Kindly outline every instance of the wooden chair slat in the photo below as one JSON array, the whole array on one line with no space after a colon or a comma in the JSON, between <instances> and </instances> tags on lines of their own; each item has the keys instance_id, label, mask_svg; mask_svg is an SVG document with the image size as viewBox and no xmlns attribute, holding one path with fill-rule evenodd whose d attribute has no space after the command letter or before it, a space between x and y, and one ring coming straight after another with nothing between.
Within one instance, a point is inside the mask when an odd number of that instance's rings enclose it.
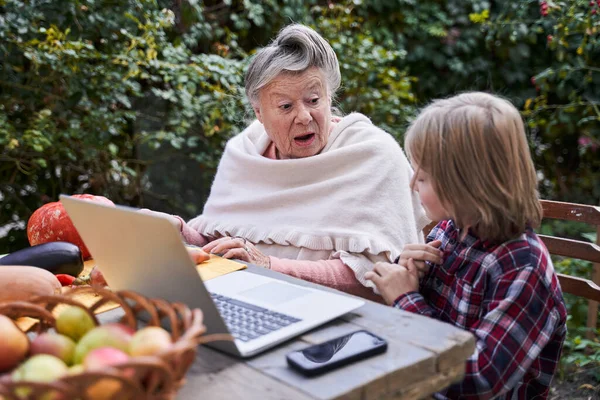
<instances>
[{"instance_id":1,"label":"wooden chair slat","mask_svg":"<svg viewBox=\"0 0 600 400\"><path fill-rule=\"evenodd\" d=\"M571 276L563 274L557 274L558 276L562 291L568 293L583 297L595 301L600 302L600 287L591 281L586 279Z\"/></svg>"},{"instance_id":2,"label":"wooden chair slat","mask_svg":"<svg viewBox=\"0 0 600 400\"><path fill-rule=\"evenodd\" d=\"M569 257L593 262L592 280L562 274L558 274L559 279L563 292L568 293L588 299L587 331L585 336L589 339L593 339L597 328L598 314L598 304L600 300L600 237L595 244L586 242L562 238L539 235L551 254ZM589 205L545 200L541 200L544 218L581 222L595 226L598 235L600 235L600 207Z\"/></svg>"},{"instance_id":3,"label":"wooden chair slat","mask_svg":"<svg viewBox=\"0 0 600 400\"><path fill-rule=\"evenodd\" d=\"M543 235L538 235L542 240L551 254L574 258L593 262L600 263L600 246L592 243L574 240Z\"/></svg>"},{"instance_id":4,"label":"wooden chair slat","mask_svg":"<svg viewBox=\"0 0 600 400\"><path fill-rule=\"evenodd\" d=\"M545 200L541 200L541 202L543 209L544 218L548 218L566 220L583 222L594 225L600 225L600 207L596 206L572 203L561 202Z\"/></svg>"}]
</instances>

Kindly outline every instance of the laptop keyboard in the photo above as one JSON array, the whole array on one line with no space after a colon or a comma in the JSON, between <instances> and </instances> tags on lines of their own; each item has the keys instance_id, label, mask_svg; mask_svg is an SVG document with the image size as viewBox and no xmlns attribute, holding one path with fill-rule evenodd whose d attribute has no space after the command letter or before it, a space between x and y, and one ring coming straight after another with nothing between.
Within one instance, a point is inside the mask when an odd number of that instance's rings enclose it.
<instances>
[{"instance_id":1,"label":"laptop keyboard","mask_svg":"<svg viewBox=\"0 0 600 400\"><path fill-rule=\"evenodd\" d=\"M231 333L237 339L246 342L288 326L302 320L293 317L225 296L213 293L211 293L212 298L220 313Z\"/></svg>"}]
</instances>

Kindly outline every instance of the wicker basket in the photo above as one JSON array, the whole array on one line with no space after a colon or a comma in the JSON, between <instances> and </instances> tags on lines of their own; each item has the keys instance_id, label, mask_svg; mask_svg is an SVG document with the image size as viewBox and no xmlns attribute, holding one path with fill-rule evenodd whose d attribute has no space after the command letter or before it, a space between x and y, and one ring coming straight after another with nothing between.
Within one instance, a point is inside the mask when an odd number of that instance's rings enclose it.
<instances>
[{"instance_id":1,"label":"wicker basket","mask_svg":"<svg viewBox=\"0 0 600 400\"><path fill-rule=\"evenodd\" d=\"M102 398L119 399L172 399L183 383L186 372L195 359L197 345L216 340L234 340L230 335L203 335L206 330L203 324L203 316L200 309L190 310L186 305L179 303L170 303L161 299L150 299L130 291L113 292L107 289L87 287L78 287L60 295L36 297L30 301L18 301L0 304L0 313L15 319L29 317L38 320L26 331L39 334L55 327L55 317L63 306L70 305L81 307L99 324L94 312L100 307L110 302L115 302L121 306L125 314L119 322L138 330L138 315L143 312L149 321L143 326L160 326L162 322L169 322L173 344L168 350L153 356L133 357L126 363L99 371L87 371L72 375L68 375L50 383L42 383L21 381L17 382L11 380L9 375L0 378L0 399L12 400L31 399L76 399L89 400ZM89 307L74 299L83 296L95 295L99 299Z\"/></svg>"}]
</instances>

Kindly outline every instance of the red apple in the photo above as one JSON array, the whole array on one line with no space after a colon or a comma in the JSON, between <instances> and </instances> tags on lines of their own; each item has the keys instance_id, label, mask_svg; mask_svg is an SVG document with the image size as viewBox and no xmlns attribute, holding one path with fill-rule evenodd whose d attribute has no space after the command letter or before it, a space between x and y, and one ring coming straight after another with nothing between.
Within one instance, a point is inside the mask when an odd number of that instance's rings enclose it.
<instances>
[{"instance_id":1,"label":"red apple","mask_svg":"<svg viewBox=\"0 0 600 400\"><path fill-rule=\"evenodd\" d=\"M29 350L30 344L26 334L19 328L15 324L11 318L0 314L0 372L3 372L11 370L19 364L26 356Z\"/></svg>"},{"instance_id":2,"label":"red apple","mask_svg":"<svg viewBox=\"0 0 600 400\"><path fill-rule=\"evenodd\" d=\"M108 285L103 275L99 269L95 266L94 266L90 274L91 285L94 286L98 286L103 287L108 286Z\"/></svg>"},{"instance_id":3,"label":"red apple","mask_svg":"<svg viewBox=\"0 0 600 400\"><path fill-rule=\"evenodd\" d=\"M86 370L101 370L106 367L121 364L127 362L130 358L128 354L121 350L111 347L99 347L89 352L86 356L83 362L83 365Z\"/></svg>"},{"instance_id":4,"label":"red apple","mask_svg":"<svg viewBox=\"0 0 600 400\"><path fill-rule=\"evenodd\" d=\"M41 354L47 354L55 356L62 360L65 364L70 365L72 362L75 346L75 342L70 338L64 335L49 333L43 333L39 335L31 342L30 355Z\"/></svg>"},{"instance_id":5,"label":"red apple","mask_svg":"<svg viewBox=\"0 0 600 400\"><path fill-rule=\"evenodd\" d=\"M125 352L111 347L99 347L89 352L84 359L83 365L86 370L93 371L103 370L107 367L114 366L127 362L130 358ZM106 400L114 398L121 390L121 382L108 378L103 378L86 389L87 397L94 400ZM132 377L135 372L131 369L123 371L124 376Z\"/></svg>"}]
</instances>

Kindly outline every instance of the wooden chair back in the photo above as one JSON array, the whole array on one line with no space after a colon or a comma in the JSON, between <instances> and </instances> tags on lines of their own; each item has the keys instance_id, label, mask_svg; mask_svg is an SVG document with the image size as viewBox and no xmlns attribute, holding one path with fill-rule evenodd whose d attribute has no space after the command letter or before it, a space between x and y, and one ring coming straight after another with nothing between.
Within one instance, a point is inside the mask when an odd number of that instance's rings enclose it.
<instances>
[{"instance_id":1,"label":"wooden chair back","mask_svg":"<svg viewBox=\"0 0 600 400\"><path fill-rule=\"evenodd\" d=\"M551 254L593 262L592 280L557 273L563 292L583 297L589 300L587 324L588 328L597 328L598 304L600 300L600 207L581 204L542 200L543 214L544 218L581 222L589 224L595 227L598 234L596 243L587 242L545 235L539 235Z\"/></svg>"},{"instance_id":2,"label":"wooden chair back","mask_svg":"<svg viewBox=\"0 0 600 400\"><path fill-rule=\"evenodd\" d=\"M541 201L544 212L544 218L558 219L562 220L583 222L595 226L597 231L600 227L600 207L571 203L543 200ZM600 263L600 246L597 244L575 240L544 235L539 235L551 254L556 255L584 260L594 263ZM563 291L565 292L584 297L596 301L600 301L600 287L593 281L562 274L558 274Z\"/></svg>"}]
</instances>

